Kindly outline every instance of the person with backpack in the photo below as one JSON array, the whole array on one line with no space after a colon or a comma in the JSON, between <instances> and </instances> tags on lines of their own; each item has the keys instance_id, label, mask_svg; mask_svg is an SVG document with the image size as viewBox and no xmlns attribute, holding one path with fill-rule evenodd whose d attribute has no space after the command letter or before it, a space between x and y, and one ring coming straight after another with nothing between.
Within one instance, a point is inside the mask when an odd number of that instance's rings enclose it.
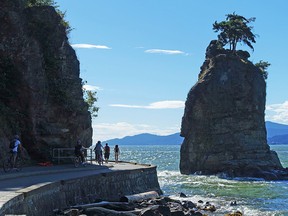
<instances>
[{"instance_id":1,"label":"person with backpack","mask_svg":"<svg viewBox=\"0 0 288 216\"><path fill-rule=\"evenodd\" d=\"M115 159L115 163L118 163L119 156L120 154L120 150L118 145L115 145L114 149Z\"/></svg>"},{"instance_id":2,"label":"person with backpack","mask_svg":"<svg viewBox=\"0 0 288 216\"><path fill-rule=\"evenodd\" d=\"M10 145L11 146L9 146L11 150L10 153L12 154L13 160L13 168L15 168L15 164L16 160L17 157L19 152L20 152L22 147L19 136L17 134L16 136L15 134L14 139L11 140Z\"/></svg>"},{"instance_id":3,"label":"person with backpack","mask_svg":"<svg viewBox=\"0 0 288 216\"><path fill-rule=\"evenodd\" d=\"M101 141L98 141L96 144L95 148L93 150L95 153L95 160L97 164L97 161L99 165L103 165L102 152L103 147L101 143Z\"/></svg>"},{"instance_id":4,"label":"person with backpack","mask_svg":"<svg viewBox=\"0 0 288 216\"><path fill-rule=\"evenodd\" d=\"M108 144L107 142L104 148L104 155L105 163L108 163L108 161L110 154L110 146L109 148Z\"/></svg>"}]
</instances>

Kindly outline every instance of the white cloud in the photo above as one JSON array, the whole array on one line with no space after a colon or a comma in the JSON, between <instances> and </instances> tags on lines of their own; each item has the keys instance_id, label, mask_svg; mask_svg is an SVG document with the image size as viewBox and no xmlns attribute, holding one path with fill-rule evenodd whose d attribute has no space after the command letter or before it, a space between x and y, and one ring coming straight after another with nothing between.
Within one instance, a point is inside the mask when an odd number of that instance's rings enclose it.
<instances>
[{"instance_id":1,"label":"white cloud","mask_svg":"<svg viewBox=\"0 0 288 216\"><path fill-rule=\"evenodd\" d=\"M143 133L149 133L159 135L168 135L179 132L180 131L180 127L179 126L164 128L159 129L154 126L143 124L132 124L125 122L120 122L116 123L102 123L94 124L92 125L93 129L93 144L95 144L98 140L103 141L110 139L117 138L122 138L126 136L130 136Z\"/></svg>"},{"instance_id":2,"label":"white cloud","mask_svg":"<svg viewBox=\"0 0 288 216\"><path fill-rule=\"evenodd\" d=\"M185 102L183 101L158 101L160 102L155 102L145 106L138 105L134 105L116 104L111 104L110 106L114 107L131 108L149 109L173 109L184 108L185 104Z\"/></svg>"},{"instance_id":3,"label":"white cloud","mask_svg":"<svg viewBox=\"0 0 288 216\"><path fill-rule=\"evenodd\" d=\"M104 90L102 88L95 86L89 85L85 84L87 85L83 85L83 89L90 91L95 91Z\"/></svg>"},{"instance_id":4,"label":"white cloud","mask_svg":"<svg viewBox=\"0 0 288 216\"><path fill-rule=\"evenodd\" d=\"M274 122L288 124L288 101L286 101L281 104L277 104L267 105L266 108L266 120L272 121Z\"/></svg>"},{"instance_id":5,"label":"white cloud","mask_svg":"<svg viewBox=\"0 0 288 216\"><path fill-rule=\"evenodd\" d=\"M182 51L178 50L172 50L156 49L149 49L144 51L147 53L151 53L155 54L153 53L162 54L174 55L177 54L186 54Z\"/></svg>"},{"instance_id":6,"label":"white cloud","mask_svg":"<svg viewBox=\"0 0 288 216\"><path fill-rule=\"evenodd\" d=\"M78 49L76 48L82 49L80 48L87 49L112 49L104 45L100 45L86 44L73 44L71 45L72 47Z\"/></svg>"}]
</instances>

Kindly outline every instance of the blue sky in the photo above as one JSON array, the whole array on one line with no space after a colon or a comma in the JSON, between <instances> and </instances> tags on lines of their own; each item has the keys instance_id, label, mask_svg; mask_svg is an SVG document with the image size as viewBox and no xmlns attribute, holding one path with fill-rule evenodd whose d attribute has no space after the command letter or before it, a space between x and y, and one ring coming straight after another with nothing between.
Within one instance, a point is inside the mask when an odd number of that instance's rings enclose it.
<instances>
[{"instance_id":1,"label":"blue sky","mask_svg":"<svg viewBox=\"0 0 288 216\"><path fill-rule=\"evenodd\" d=\"M217 38L217 34L212 29L212 24L216 21L224 21L225 15L234 12L247 18L256 17L253 33L257 35L254 53L247 46L237 47L249 52L251 56L249 60L255 63L261 60L268 61L271 65L268 70L269 74L267 84L266 120L288 124L288 84L287 53L288 47L286 39L288 34L287 0L268 1L258 0L200 0L83 0L55 0L60 10L66 13L66 18L73 29L69 36L70 43L76 51L80 64L80 77L92 88L97 90L99 112L98 117L93 119L93 142L143 133L150 133L164 135L179 132L184 109L184 104L188 91L197 81L200 68L204 61L205 51L210 41Z\"/></svg>"}]
</instances>

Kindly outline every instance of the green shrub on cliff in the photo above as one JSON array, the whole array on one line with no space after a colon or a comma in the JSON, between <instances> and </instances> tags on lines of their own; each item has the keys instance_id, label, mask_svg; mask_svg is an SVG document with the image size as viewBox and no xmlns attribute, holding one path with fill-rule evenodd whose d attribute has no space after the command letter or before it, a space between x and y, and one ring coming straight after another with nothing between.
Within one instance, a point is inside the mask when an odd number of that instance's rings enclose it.
<instances>
[{"instance_id":1,"label":"green shrub on cliff","mask_svg":"<svg viewBox=\"0 0 288 216\"><path fill-rule=\"evenodd\" d=\"M39 6L56 6L56 2L55 4L54 0L26 0L26 7Z\"/></svg>"},{"instance_id":2,"label":"green shrub on cliff","mask_svg":"<svg viewBox=\"0 0 288 216\"><path fill-rule=\"evenodd\" d=\"M97 92L95 91L89 90L85 88L85 83L86 85L87 81L83 81L82 83L82 87L84 100L87 104L88 106L88 110L93 118L98 116L99 107L98 107L94 104L97 102L98 98L96 96Z\"/></svg>"},{"instance_id":3,"label":"green shrub on cliff","mask_svg":"<svg viewBox=\"0 0 288 216\"><path fill-rule=\"evenodd\" d=\"M95 104L97 101L98 100L96 96L97 92L96 91L86 90L85 92L84 99L85 101L88 105L88 110L91 114L92 117L97 117L98 115L99 107L96 107Z\"/></svg>"},{"instance_id":4,"label":"green shrub on cliff","mask_svg":"<svg viewBox=\"0 0 288 216\"><path fill-rule=\"evenodd\" d=\"M245 17L232 13L234 14L230 14L226 15L226 21L223 21L219 23L216 20L213 26L213 30L216 32L220 31L220 33L218 36L218 41L224 46L228 44L229 44L231 50L235 52L236 51L236 47L238 42L242 42L247 45L253 50L254 50L252 43L256 43L255 38L256 37L252 32L253 27L247 25L251 22L254 22L256 18L252 18L246 19Z\"/></svg>"},{"instance_id":5,"label":"green shrub on cliff","mask_svg":"<svg viewBox=\"0 0 288 216\"><path fill-rule=\"evenodd\" d=\"M267 69L271 64L269 62L260 60L260 62L256 63L255 66L259 68L262 73L263 76L265 80L268 78L268 74Z\"/></svg>"}]
</instances>

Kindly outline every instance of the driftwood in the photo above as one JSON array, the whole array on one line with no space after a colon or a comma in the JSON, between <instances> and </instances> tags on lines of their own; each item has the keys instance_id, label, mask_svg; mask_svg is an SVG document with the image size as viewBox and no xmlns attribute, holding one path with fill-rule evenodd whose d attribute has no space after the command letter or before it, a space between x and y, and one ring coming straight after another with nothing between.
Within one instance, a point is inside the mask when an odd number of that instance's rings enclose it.
<instances>
[{"instance_id":1,"label":"driftwood","mask_svg":"<svg viewBox=\"0 0 288 216\"><path fill-rule=\"evenodd\" d=\"M157 198L159 197L159 194L155 191L148 191L150 192L146 192L132 195L126 195L120 198L120 201L131 203L132 202L137 202L150 199Z\"/></svg>"},{"instance_id":2,"label":"driftwood","mask_svg":"<svg viewBox=\"0 0 288 216\"><path fill-rule=\"evenodd\" d=\"M216 208L213 204L199 200L197 204L190 201L182 200L174 200L168 197L154 197L158 194L154 191L149 192L138 194L126 196L124 197L130 202L112 202L104 201L95 203L79 205L72 206L70 209L63 210L55 209L54 211L54 215L64 216L67 215L71 216L75 215L100 216L137 216L141 215L145 216L154 215L176 215L180 216L191 215L207 215L204 213L200 213L203 211L210 213L215 212ZM228 216L242 216L241 212L238 211L227 215ZM132 198L138 201L131 202ZM142 199L146 199L143 202Z\"/></svg>"},{"instance_id":3,"label":"driftwood","mask_svg":"<svg viewBox=\"0 0 288 216\"><path fill-rule=\"evenodd\" d=\"M94 208L89 208L83 211L83 214L85 214L89 216L95 215L100 216L105 216L109 215L110 216L119 216L117 215L126 216L135 216L139 214L139 212L133 212L135 213L122 211L121 212L119 211L112 210L101 207L92 207Z\"/></svg>"},{"instance_id":4,"label":"driftwood","mask_svg":"<svg viewBox=\"0 0 288 216\"><path fill-rule=\"evenodd\" d=\"M102 207L110 205L124 206L122 207L124 208L128 205L130 204L127 202L114 202L104 201L100 201L102 202L92 203L79 205L71 206L71 208L77 208L77 209L79 208L84 209L96 207Z\"/></svg>"}]
</instances>

